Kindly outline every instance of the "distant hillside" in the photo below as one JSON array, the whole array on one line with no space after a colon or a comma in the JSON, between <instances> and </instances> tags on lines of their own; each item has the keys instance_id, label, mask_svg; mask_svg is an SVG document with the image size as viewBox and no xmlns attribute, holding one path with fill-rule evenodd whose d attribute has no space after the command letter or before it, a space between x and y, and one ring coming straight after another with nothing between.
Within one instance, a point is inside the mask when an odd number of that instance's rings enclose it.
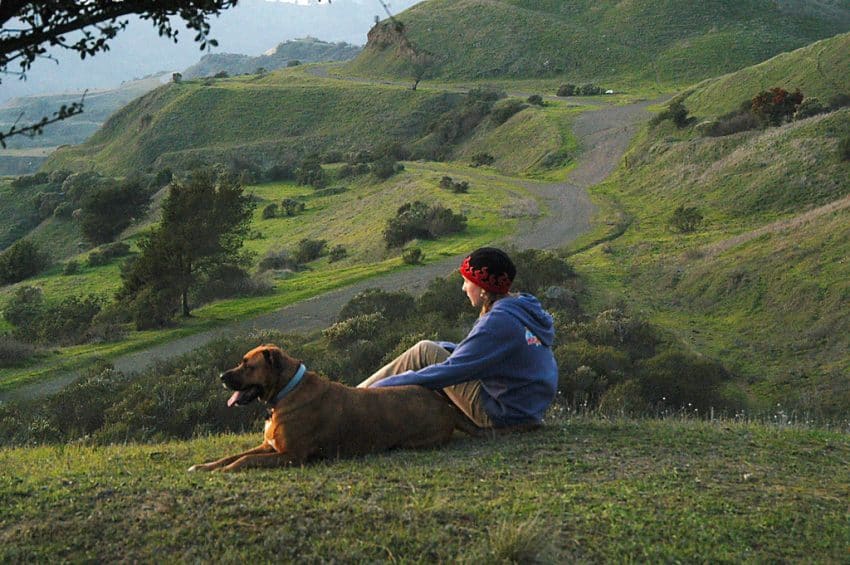
<instances>
[{"instance_id":1,"label":"distant hillside","mask_svg":"<svg viewBox=\"0 0 850 565\"><path fill-rule=\"evenodd\" d=\"M289 70L273 73L226 79L201 79L166 85L132 102L111 117L98 132L83 145L63 148L53 154L45 165L48 170L63 168L78 170L94 167L103 173L120 174L168 166L179 169L198 162L224 162L235 157L266 165L275 163L298 162L309 153L333 150L345 151L372 148L386 141L406 142L421 136L434 118L452 107L463 95L418 91L393 86L353 84L310 77Z\"/></svg>"},{"instance_id":2,"label":"distant hillside","mask_svg":"<svg viewBox=\"0 0 850 565\"><path fill-rule=\"evenodd\" d=\"M211 76L225 71L229 76L254 73L259 69L270 71L285 67L292 62L306 63L344 61L354 58L363 48L343 42L335 43L326 42L310 37L282 42L274 49L261 56L255 57L239 54L211 54L203 56L200 61L183 72L183 79Z\"/></svg>"},{"instance_id":3,"label":"distant hillside","mask_svg":"<svg viewBox=\"0 0 850 565\"><path fill-rule=\"evenodd\" d=\"M589 277L610 288L612 279L629 289L629 295L659 323L667 327L696 350L724 361L747 380L756 398L780 403L810 414L836 414L850 406L850 317L850 193L850 162L840 158L839 141L850 137L850 107L766 129L755 129L721 137L702 137L694 126L677 129L669 120L647 130L626 158L618 173L596 191L620 204L609 208L607 221L628 226L622 236L575 257ZM788 79L781 84L826 97L847 85L848 36L844 34L702 85L685 99L686 106L707 117L738 106L741 100L776 85L781 76ZM695 207L705 220L693 233L678 233L668 223L678 207Z\"/></svg>"},{"instance_id":4,"label":"distant hillside","mask_svg":"<svg viewBox=\"0 0 850 565\"><path fill-rule=\"evenodd\" d=\"M433 0L416 5L398 16L397 20L403 24L405 38L434 58L430 76L448 79L522 78L560 76L578 81L605 81L610 84L651 83L681 86L763 61L775 55L850 30L850 6L844 0L825 0L815 3L763 0L693 2L689 0L636 0L625 2L612 0L567 2L552 0ZM369 76L389 75L406 76L410 73L404 40L391 22L385 21L370 30L368 43L362 54L347 67L348 72Z\"/></svg>"},{"instance_id":5,"label":"distant hillside","mask_svg":"<svg viewBox=\"0 0 850 565\"><path fill-rule=\"evenodd\" d=\"M824 101L839 93L850 94L850 32L820 41L790 53L783 53L763 63L732 73L705 81L695 87L684 101L690 112L702 117L719 115L736 109L741 101L751 98L757 92L776 86L792 91L799 89L808 97L817 97Z\"/></svg>"}]
</instances>

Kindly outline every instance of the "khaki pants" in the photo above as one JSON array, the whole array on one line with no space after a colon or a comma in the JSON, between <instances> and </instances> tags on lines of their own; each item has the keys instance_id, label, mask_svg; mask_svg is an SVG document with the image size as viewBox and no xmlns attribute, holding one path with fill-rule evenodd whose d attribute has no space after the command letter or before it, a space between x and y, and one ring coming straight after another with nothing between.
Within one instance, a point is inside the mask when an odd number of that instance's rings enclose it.
<instances>
[{"instance_id":1,"label":"khaki pants","mask_svg":"<svg viewBox=\"0 0 850 565\"><path fill-rule=\"evenodd\" d=\"M410 370L418 370L444 361L451 355L448 351L435 342L426 340L419 342L401 355L380 369L367 379L359 384L357 388L365 388L378 381ZM476 379L441 389L443 393L474 423L479 427L486 428L494 427L493 422L485 411L481 399L481 382Z\"/></svg>"}]
</instances>

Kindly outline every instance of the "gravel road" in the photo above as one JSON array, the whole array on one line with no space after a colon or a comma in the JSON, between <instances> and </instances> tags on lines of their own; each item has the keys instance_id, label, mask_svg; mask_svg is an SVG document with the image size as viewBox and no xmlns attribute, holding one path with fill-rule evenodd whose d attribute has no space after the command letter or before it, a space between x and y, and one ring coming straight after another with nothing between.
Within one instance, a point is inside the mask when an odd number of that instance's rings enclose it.
<instances>
[{"instance_id":1,"label":"gravel road","mask_svg":"<svg viewBox=\"0 0 850 565\"><path fill-rule=\"evenodd\" d=\"M554 249L567 244L589 229L594 209L587 192L588 188L604 180L615 168L640 124L648 117L646 107L655 102L647 101L623 106L608 106L581 114L577 119L574 129L582 148L577 165L565 183L545 184L515 181L537 195L548 213L521 224L516 235L507 242L521 249L526 248ZM415 294L423 291L428 282L434 278L446 275L456 268L463 256L458 256L418 268L390 274L318 296L258 317L162 344L143 351L122 356L112 361L117 369L127 374L143 370L161 360L186 353L219 337L257 329L271 329L300 333L321 329L332 323L342 306L360 291L369 288L379 288L387 290L405 290ZM77 373L62 373L47 381L43 380L14 390L0 393L0 401L24 398L36 398L59 390L77 377Z\"/></svg>"}]
</instances>

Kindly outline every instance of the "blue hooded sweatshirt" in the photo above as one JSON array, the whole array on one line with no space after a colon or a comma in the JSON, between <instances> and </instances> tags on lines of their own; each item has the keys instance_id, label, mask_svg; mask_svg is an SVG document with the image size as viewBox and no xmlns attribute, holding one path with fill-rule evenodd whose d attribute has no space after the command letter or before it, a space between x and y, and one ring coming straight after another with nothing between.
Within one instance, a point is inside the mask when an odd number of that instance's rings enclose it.
<instances>
[{"instance_id":1,"label":"blue hooded sweatshirt","mask_svg":"<svg viewBox=\"0 0 850 565\"><path fill-rule=\"evenodd\" d=\"M497 427L501 427L527 423L539 423L555 396L558 379L558 370L551 348L554 337L553 319L534 296L526 294L499 299L490 311L479 318L466 338L459 344L440 342L450 353L450 357L444 362L415 371L410 371L381 380L371 386L378 387L418 384L430 389L438 389L472 380L481 380L481 398L485 410Z\"/></svg>"}]
</instances>

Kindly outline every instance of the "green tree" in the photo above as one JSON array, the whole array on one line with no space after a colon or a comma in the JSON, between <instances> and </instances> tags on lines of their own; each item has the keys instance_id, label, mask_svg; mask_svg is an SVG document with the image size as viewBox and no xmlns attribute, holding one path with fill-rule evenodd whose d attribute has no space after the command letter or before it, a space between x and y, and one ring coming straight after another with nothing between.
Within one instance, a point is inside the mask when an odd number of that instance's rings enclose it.
<instances>
[{"instance_id":1,"label":"green tree","mask_svg":"<svg viewBox=\"0 0 850 565\"><path fill-rule=\"evenodd\" d=\"M8 284L20 281L35 275L45 268L49 261L47 256L34 242L27 240L20 240L0 254L0 283Z\"/></svg>"},{"instance_id":2,"label":"green tree","mask_svg":"<svg viewBox=\"0 0 850 565\"><path fill-rule=\"evenodd\" d=\"M238 264L244 262L245 256L241 252L242 244L248 232L254 204L250 197L244 194L242 187L228 175L217 176L210 170L195 170L187 182L171 185L168 197L163 201L161 225L139 242L141 255L121 273L124 284L119 294L119 298L136 298L144 289L154 289L154 294L166 300L170 292L179 294L183 316L190 316L189 292L196 284L201 271L225 264Z\"/></svg>"},{"instance_id":3,"label":"green tree","mask_svg":"<svg viewBox=\"0 0 850 565\"><path fill-rule=\"evenodd\" d=\"M150 199L148 191L141 186L141 182L137 179L127 181L118 185L112 185L100 186L86 192L82 199L81 204L80 226L84 236L92 243L96 245L109 242L118 234L127 227L146 210Z\"/></svg>"}]
</instances>

